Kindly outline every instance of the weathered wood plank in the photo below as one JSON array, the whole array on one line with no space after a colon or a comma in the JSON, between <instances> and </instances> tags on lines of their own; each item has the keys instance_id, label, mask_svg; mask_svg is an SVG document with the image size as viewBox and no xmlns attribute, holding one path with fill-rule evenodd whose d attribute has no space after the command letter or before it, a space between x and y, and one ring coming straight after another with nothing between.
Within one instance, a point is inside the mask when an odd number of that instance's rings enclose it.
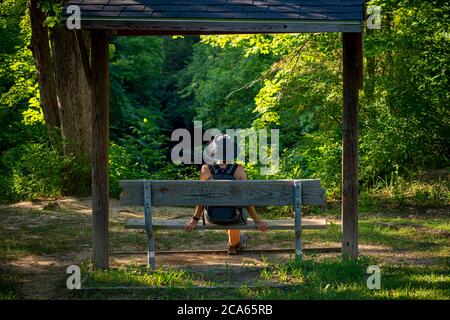
<instances>
[{"instance_id":1,"label":"weathered wood plank","mask_svg":"<svg viewBox=\"0 0 450 320\"><path fill-rule=\"evenodd\" d=\"M108 254L109 244L108 230L109 214L109 183L108 176L109 112L109 63L108 59L109 41L109 37L107 31L94 31L91 36L92 58L91 76L92 84L92 189L92 211L93 215L92 252L92 256L95 267L106 269L109 265L109 258Z\"/></svg>"},{"instance_id":2,"label":"weathered wood plank","mask_svg":"<svg viewBox=\"0 0 450 320\"><path fill-rule=\"evenodd\" d=\"M195 249L171 250L156 250L155 254L171 255L172 254L227 254L228 250L226 248L218 249L199 249L193 248ZM247 247L245 250L246 253L283 253L281 252L291 253L289 252L295 253L295 248L280 247L270 248L257 248ZM304 247L302 252L315 253L337 253L341 252L341 246L335 247ZM145 254L145 251L133 250L122 251L110 251L111 255L138 255Z\"/></svg>"},{"instance_id":3,"label":"weathered wood plank","mask_svg":"<svg viewBox=\"0 0 450 320\"><path fill-rule=\"evenodd\" d=\"M274 205L272 206L294 205L294 197L293 180L257 180L233 181L164 180L151 180L152 191L152 206L188 206L192 205L241 206L252 205L263 206ZM143 180L122 180L119 185L123 190L120 197L120 203L125 206L129 205L142 206L144 202L143 189ZM307 205L323 205L325 189L320 187L320 180L298 180L302 182L302 204Z\"/></svg>"},{"instance_id":4,"label":"weathered wood plank","mask_svg":"<svg viewBox=\"0 0 450 320\"><path fill-rule=\"evenodd\" d=\"M198 230L252 230L256 229L255 223L249 218L247 224L226 225L228 226L208 224L204 225L200 223L196 226ZM183 230L187 220L181 219L175 219L173 220L153 220L153 229L166 229ZM269 225L269 230L294 230L295 226L294 219L288 220L265 220ZM302 219L302 229L326 229L326 219ZM144 219L129 219L124 227L127 229L145 229L145 223Z\"/></svg>"},{"instance_id":5,"label":"weathered wood plank","mask_svg":"<svg viewBox=\"0 0 450 320\"><path fill-rule=\"evenodd\" d=\"M82 29L90 29L117 30L117 35L178 35L223 34L245 34L254 33L265 34L270 33L329 32L362 32L362 23L357 21L352 23L336 21L334 22L324 22L317 20L291 22L277 21L273 22L267 21L256 22L222 21L128 21L82 20Z\"/></svg>"},{"instance_id":6,"label":"weathered wood plank","mask_svg":"<svg viewBox=\"0 0 450 320\"><path fill-rule=\"evenodd\" d=\"M344 257L349 257L356 260L358 253L358 141L359 127L358 123L359 103L360 72L362 52L362 34L354 33L343 33L343 71L344 75L343 90L343 130L342 165L342 229L343 233L342 244L342 253Z\"/></svg>"}]
</instances>

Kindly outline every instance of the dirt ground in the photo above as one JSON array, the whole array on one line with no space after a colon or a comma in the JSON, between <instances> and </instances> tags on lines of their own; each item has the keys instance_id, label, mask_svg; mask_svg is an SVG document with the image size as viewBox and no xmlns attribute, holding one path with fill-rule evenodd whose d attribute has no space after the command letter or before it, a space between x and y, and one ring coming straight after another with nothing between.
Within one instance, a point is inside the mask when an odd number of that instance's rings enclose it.
<instances>
[{"instance_id":1,"label":"dirt ground","mask_svg":"<svg viewBox=\"0 0 450 320\"><path fill-rule=\"evenodd\" d=\"M66 269L69 265L78 264L88 260L91 256L90 239L88 236L77 250L54 254L24 254L3 264L0 269L11 269L21 274L21 284L24 298L41 299L60 297L56 288L60 287L66 277ZM258 276L258 271L267 261L286 262L294 254L286 250L282 252L249 252L235 256L228 256L225 252L207 253L181 253L171 254L157 253L156 259L157 265L172 268L182 268L199 272L207 271L211 274L229 272L233 281L252 280ZM2 227L10 231L21 230L22 223L35 228L51 225L52 221L57 221L69 213L82 219L84 226L89 226L91 213L91 198L80 199L71 197L67 197L58 200L36 201L30 201L0 206L0 210L9 210L13 213L2 221ZM396 252L389 246L360 244L360 254L375 256L387 263L426 264L428 257L406 251ZM119 248L111 247L110 262L113 267L125 266L131 262L141 264L146 264L146 256L142 246L134 246L128 241L124 241ZM112 229L118 232L133 232L128 230L122 230L125 221L129 218L142 218L141 208L121 207L117 200L112 200L110 206L110 220L113 225ZM162 207L155 209L154 217L162 219L187 218L193 213L191 208L172 208ZM201 243L180 243L175 250L211 249L216 250L224 250L226 246L225 237L223 242L214 242L205 248ZM13 212L40 212L45 214L28 215L26 220L16 218ZM340 243L314 243L314 247L339 247ZM253 244L253 249L267 248L267 244L262 243L257 245ZM322 253L321 256L337 256L337 253ZM328 219L330 221L339 225L339 221Z\"/></svg>"}]
</instances>

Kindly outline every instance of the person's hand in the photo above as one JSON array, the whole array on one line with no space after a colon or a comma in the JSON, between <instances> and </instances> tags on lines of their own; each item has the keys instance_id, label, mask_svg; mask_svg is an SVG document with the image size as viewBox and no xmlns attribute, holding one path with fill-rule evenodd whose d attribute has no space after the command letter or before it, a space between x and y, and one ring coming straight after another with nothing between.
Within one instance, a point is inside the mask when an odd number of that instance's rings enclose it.
<instances>
[{"instance_id":1,"label":"person's hand","mask_svg":"<svg viewBox=\"0 0 450 320\"><path fill-rule=\"evenodd\" d=\"M256 222L257 229L260 231L264 232L268 231L269 227L267 223L263 221L258 221L260 222Z\"/></svg>"},{"instance_id":2,"label":"person's hand","mask_svg":"<svg viewBox=\"0 0 450 320\"><path fill-rule=\"evenodd\" d=\"M191 219L187 224L186 222L185 229L186 231L190 232L196 228L198 221L197 221L193 219Z\"/></svg>"}]
</instances>

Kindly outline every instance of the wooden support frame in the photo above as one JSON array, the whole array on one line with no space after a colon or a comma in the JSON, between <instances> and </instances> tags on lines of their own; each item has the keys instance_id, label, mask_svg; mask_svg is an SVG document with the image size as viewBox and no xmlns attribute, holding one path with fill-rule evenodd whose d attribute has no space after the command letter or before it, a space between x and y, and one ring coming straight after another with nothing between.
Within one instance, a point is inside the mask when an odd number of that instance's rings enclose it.
<instances>
[{"instance_id":1,"label":"wooden support frame","mask_svg":"<svg viewBox=\"0 0 450 320\"><path fill-rule=\"evenodd\" d=\"M145 229L147 237L147 254L148 264L152 270L156 269L155 268L155 253L154 238L152 222L152 201L151 186L151 182L145 181L143 185L144 189L144 209Z\"/></svg>"},{"instance_id":2,"label":"wooden support frame","mask_svg":"<svg viewBox=\"0 0 450 320\"><path fill-rule=\"evenodd\" d=\"M92 256L95 267L108 268L108 230L109 212L108 149L109 99L108 84L109 80L108 53L109 35L195 35L218 34L259 34L321 32L343 32L343 60L344 72L342 178L342 226L343 230L342 251L344 256L357 257L358 247L358 169L358 90L363 86L363 54L362 47L363 25L366 18L365 2L361 0L353 0L351 5L344 1L323 1L318 0L295 6L299 8L287 12L283 9L271 8L247 1L243 4L233 1L224 12L207 9L209 5L205 0L205 10L195 10L177 9L175 2L172 10L152 8L154 6L144 6L136 11L134 1L124 1L122 10L113 10L97 3L103 1L77 1L81 8L82 29L91 32L91 59L81 30L74 30L86 77L92 89L92 201L93 223ZM310 191L312 186L303 180L294 190L300 189L302 195L300 204L297 210L301 216L301 205L319 204L322 200L322 190ZM280 202L287 201L290 205L293 201L292 185L278 191L278 196L271 196ZM152 183L150 189L152 205L163 205L165 195L153 189L157 183ZM212 205L217 205L218 200L213 197L213 190L199 194ZM71 15L66 9L72 2L66 1L63 13L63 24ZM233 194L230 201L235 201L236 205L245 200L243 196L237 197ZM263 204L268 200L261 196L254 205ZM187 201L182 193L178 199L179 203ZM142 203L144 197L129 200ZM243 11L243 6L252 10ZM301 218L296 227L301 227ZM262 189L268 185L259 185ZM142 192L142 186L137 187ZM209 193L209 198L204 196Z\"/></svg>"},{"instance_id":3,"label":"wooden support frame","mask_svg":"<svg viewBox=\"0 0 450 320\"><path fill-rule=\"evenodd\" d=\"M105 30L91 30L91 62L89 62L87 51L80 33L76 33L84 68L88 76L92 90L92 206L93 218L92 241L92 259L95 267L105 269L109 267L109 239L108 234L109 212L108 148L109 138L109 61L108 57L109 45L109 32ZM343 131L342 154L342 254L344 258L356 259L358 255L358 141L359 129L358 125L359 91L363 84L363 59L362 40L363 34L359 32L351 33L343 32ZM301 194L308 194L309 182L302 181L294 184L295 204L296 258L300 262L302 255L301 230L302 226L301 214L302 196L298 205L297 200L297 192ZM150 195L150 206L146 213L146 228L148 240L148 262L154 269L154 247L153 232L151 222L151 204L152 200ZM318 204L317 199L323 192L319 189L303 200L304 204ZM161 205L164 197L155 199L155 203ZM289 197L278 197L281 202ZM209 199L211 203L218 200ZM151 184L149 192L153 192ZM237 203L242 199L234 199Z\"/></svg>"},{"instance_id":4,"label":"wooden support frame","mask_svg":"<svg viewBox=\"0 0 450 320\"><path fill-rule=\"evenodd\" d=\"M294 202L295 224L295 258L296 262L301 262L303 254L302 247L301 233L302 231L302 219L301 215L302 215L301 209L302 201L302 185L301 181L294 181Z\"/></svg>"},{"instance_id":5,"label":"wooden support frame","mask_svg":"<svg viewBox=\"0 0 450 320\"><path fill-rule=\"evenodd\" d=\"M343 234L342 243L342 254L344 258L349 258L356 259L358 256L358 145L359 127L358 123L359 103L359 90L362 86L362 33L343 33L343 127L342 156L342 230Z\"/></svg>"},{"instance_id":6,"label":"wooden support frame","mask_svg":"<svg viewBox=\"0 0 450 320\"><path fill-rule=\"evenodd\" d=\"M91 58L92 64L91 70L92 92L92 171L92 208L93 218L92 241L92 259L95 267L105 269L109 267L109 238L108 234L109 212L109 189L108 166L109 124L109 37L108 31L91 31L91 42L92 54Z\"/></svg>"}]
</instances>

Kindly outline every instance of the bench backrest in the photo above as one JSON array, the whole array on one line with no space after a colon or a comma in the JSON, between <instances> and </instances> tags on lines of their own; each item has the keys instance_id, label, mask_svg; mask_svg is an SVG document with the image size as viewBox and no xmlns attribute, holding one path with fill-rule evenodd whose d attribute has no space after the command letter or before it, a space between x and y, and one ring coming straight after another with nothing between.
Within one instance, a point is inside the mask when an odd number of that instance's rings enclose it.
<instances>
[{"instance_id":1,"label":"bench backrest","mask_svg":"<svg viewBox=\"0 0 450 320\"><path fill-rule=\"evenodd\" d=\"M187 180L147 180L151 185L151 206L192 206L196 205L223 206L246 206L250 205L263 206L275 206L294 205L294 180L256 180L234 181L223 181L217 180L213 181ZM144 202L144 180L123 180L119 182L122 189L120 197L120 205L143 206ZM325 190L320 184L320 180L306 179L308 180L295 180L301 183L302 205L323 205L325 202L324 198Z\"/></svg>"}]
</instances>

